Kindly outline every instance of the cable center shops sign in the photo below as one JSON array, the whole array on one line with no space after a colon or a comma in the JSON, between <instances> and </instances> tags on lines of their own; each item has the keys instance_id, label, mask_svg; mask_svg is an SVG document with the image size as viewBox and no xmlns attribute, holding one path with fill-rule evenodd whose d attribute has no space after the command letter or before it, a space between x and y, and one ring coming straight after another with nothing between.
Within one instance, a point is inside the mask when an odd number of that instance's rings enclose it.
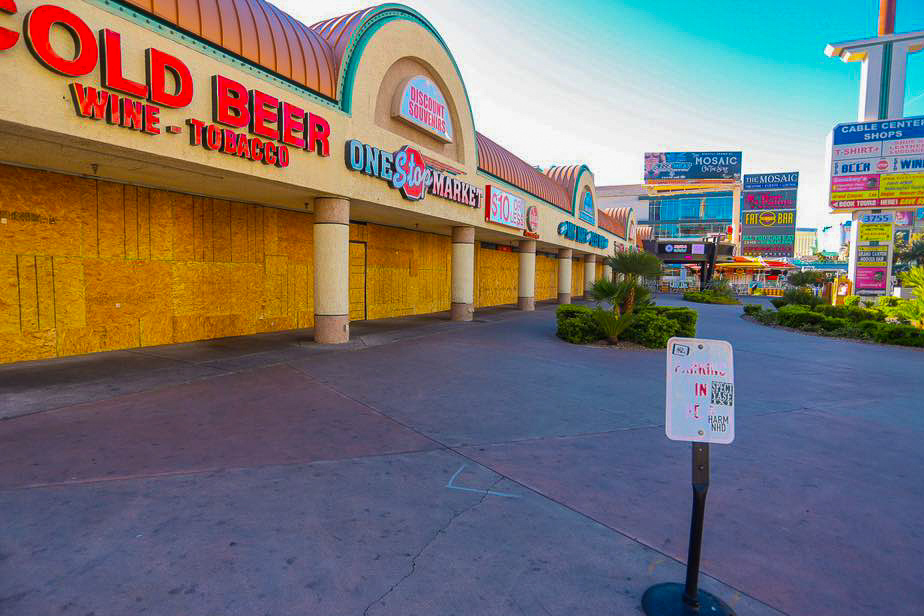
<instances>
[{"instance_id":1,"label":"cable center shops sign","mask_svg":"<svg viewBox=\"0 0 924 616\"><path fill-rule=\"evenodd\" d=\"M829 204L832 209L845 210L918 205L924 204L924 116L904 119L842 124L835 127L832 134L831 169Z\"/></svg>"},{"instance_id":2,"label":"cable center shops sign","mask_svg":"<svg viewBox=\"0 0 924 616\"><path fill-rule=\"evenodd\" d=\"M742 227L742 239L741 244L742 254L746 256L781 257L794 257L794 252L798 178L798 172L769 174L745 174L741 205Z\"/></svg>"}]
</instances>

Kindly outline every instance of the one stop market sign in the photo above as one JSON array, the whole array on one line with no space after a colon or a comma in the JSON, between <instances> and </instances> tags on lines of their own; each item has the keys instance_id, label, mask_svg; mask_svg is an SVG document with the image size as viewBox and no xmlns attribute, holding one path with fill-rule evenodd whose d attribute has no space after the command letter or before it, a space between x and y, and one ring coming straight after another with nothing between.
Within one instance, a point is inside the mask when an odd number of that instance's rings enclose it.
<instances>
[{"instance_id":1,"label":"one stop market sign","mask_svg":"<svg viewBox=\"0 0 924 616\"><path fill-rule=\"evenodd\" d=\"M734 404L735 396L732 346L726 341L675 337L669 340L668 345L666 408L666 434L669 439L705 443L730 444L734 439Z\"/></svg>"}]
</instances>

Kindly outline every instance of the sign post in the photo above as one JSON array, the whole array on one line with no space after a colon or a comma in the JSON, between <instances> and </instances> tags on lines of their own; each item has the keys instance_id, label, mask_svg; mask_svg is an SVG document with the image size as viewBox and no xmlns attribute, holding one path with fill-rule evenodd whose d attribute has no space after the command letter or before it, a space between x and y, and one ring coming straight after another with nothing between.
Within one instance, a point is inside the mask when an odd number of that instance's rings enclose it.
<instances>
[{"instance_id":1,"label":"sign post","mask_svg":"<svg viewBox=\"0 0 924 616\"><path fill-rule=\"evenodd\" d=\"M709 443L730 444L734 439L734 385L733 354L731 346L727 341L686 338L671 338L668 343L666 413L665 429L667 437L672 440L690 441L692 445L692 474L693 502L685 584L663 583L648 588L642 598L643 611L649 616L689 616L697 614L708 614L712 616L734 616L734 611L720 599L698 587L706 496L709 488Z\"/></svg>"}]
</instances>

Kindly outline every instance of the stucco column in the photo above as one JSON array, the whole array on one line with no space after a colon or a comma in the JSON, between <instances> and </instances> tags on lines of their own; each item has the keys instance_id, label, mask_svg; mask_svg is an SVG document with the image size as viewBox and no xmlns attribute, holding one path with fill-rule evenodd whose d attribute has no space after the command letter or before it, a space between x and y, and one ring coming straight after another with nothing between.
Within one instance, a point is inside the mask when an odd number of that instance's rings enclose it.
<instances>
[{"instance_id":1,"label":"stucco column","mask_svg":"<svg viewBox=\"0 0 924 616\"><path fill-rule=\"evenodd\" d=\"M572 265L572 249L560 249L558 255L558 304L571 304Z\"/></svg>"},{"instance_id":2,"label":"stucco column","mask_svg":"<svg viewBox=\"0 0 924 616\"><path fill-rule=\"evenodd\" d=\"M592 254L588 254L584 256L584 294L585 298L589 297L589 291L595 282L596 272L596 267L597 256Z\"/></svg>"},{"instance_id":3,"label":"stucco column","mask_svg":"<svg viewBox=\"0 0 924 616\"><path fill-rule=\"evenodd\" d=\"M316 198L315 202L314 215L314 301L315 319L314 338L316 342L324 344L336 344L348 342L349 338L349 217L350 205L348 200L339 198Z\"/></svg>"},{"instance_id":4,"label":"stucco column","mask_svg":"<svg viewBox=\"0 0 924 616\"><path fill-rule=\"evenodd\" d=\"M469 321L473 320L474 302L474 227L453 227L452 232L451 296L451 319L455 321Z\"/></svg>"},{"instance_id":5,"label":"stucco column","mask_svg":"<svg viewBox=\"0 0 924 616\"><path fill-rule=\"evenodd\" d=\"M613 271L610 265L604 263L603 270L603 275L604 279L611 281L613 280Z\"/></svg>"},{"instance_id":6,"label":"stucco column","mask_svg":"<svg viewBox=\"0 0 924 616\"><path fill-rule=\"evenodd\" d=\"M536 244L535 240L520 240L519 245L518 304L518 309L526 311L531 311L535 310L535 279L536 257Z\"/></svg>"}]
</instances>

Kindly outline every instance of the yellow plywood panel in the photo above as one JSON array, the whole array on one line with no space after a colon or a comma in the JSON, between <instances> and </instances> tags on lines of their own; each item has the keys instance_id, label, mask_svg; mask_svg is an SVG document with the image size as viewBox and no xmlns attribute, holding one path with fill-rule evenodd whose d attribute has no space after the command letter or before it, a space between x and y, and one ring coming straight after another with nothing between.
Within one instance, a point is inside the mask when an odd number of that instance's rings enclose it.
<instances>
[{"instance_id":1,"label":"yellow plywood panel","mask_svg":"<svg viewBox=\"0 0 924 616\"><path fill-rule=\"evenodd\" d=\"M146 188L141 188L136 188L137 202L137 216L138 252L137 257L141 259L149 259L151 255L150 206L150 190Z\"/></svg>"},{"instance_id":2,"label":"yellow plywood panel","mask_svg":"<svg viewBox=\"0 0 924 616\"><path fill-rule=\"evenodd\" d=\"M56 327L60 329L76 329L86 327L86 314L85 285L83 271L83 259L76 257L54 257L53 262L54 303L55 307Z\"/></svg>"},{"instance_id":3,"label":"yellow plywood panel","mask_svg":"<svg viewBox=\"0 0 924 616\"><path fill-rule=\"evenodd\" d=\"M604 267L602 261L597 261L595 268L595 280L599 280L603 278L603 271Z\"/></svg>"},{"instance_id":4,"label":"yellow plywood panel","mask_svg":"<svg viewBox=\"0 0 924 616\"><path fill-rule=\"evenodd\" d=\"M123 191L123 185L100 181L98 185L98 222L99 244L99 256L104 258L111 257L125 257L125 229Z\"/></svg>"},{"instance_id":5,"label":"yellow plywood panel","mask_svg":"<svg viewBox=\"0 0 924 616\"><path fill-rule=\"evenodd\" d=\"M248 229L250 206L238 203L230 203L231 261L236 262L247 262L252 261L253 256L252 246L249 240Z\"/></svg>"},{"instance_id":6,"label":"yellow plywood panel","mask_svg":"<svg viewBox=\"0 0 924 616\"><path fill-rule=\"evenodd\" d=\"M558 279L558 262L557 258L546 256L542 254L537 254L536 259L536 274L535 297L537 301L557 299Z\"/></svg>"},{"instance_id":7,"label":"yellow plywood panel","mask_svg":"<svg viewBox=\"0 0 924 616\"><path fill-rule=\"evenodd\" d=\"M263 317L280 317L286 314L288 285L287 280L287 257L269 255L265 257L264 274L264 302Z\"/></svg>"},{"instance_id":8,"label":"yellow plywood panel","mask_svg":"<svg viewBox=\"0 0 924 616\"><path fill-rule=\"evenodd\" d=\"M55 319L54 281L52 257L46 256L37 256L35 260L38 318L38 330L50 330L56 328Z\"/></svg>"},{"instance_id":9,"label":"yellow plywood panel","mask_svg":"<svg viewBox=\"0 0 924 616\"><path fill-rule=\"evenodd\" d=\"M572 276L571 293L572 297L579 297L584 295L584 264L583 260L572 260Z\"/></svg>"},{"instance_id":10,"label":"yellow plywood panel","mask_svg":"<svg viewBox=\"0 0 924 616\"><path fill-rule=\"evenodd\" d=\"M366 316L365 296L366 292L366 267L365 263L366 251L366 244L352 241L349 246L349 257L350 261L349 268L349 320L364 320Z\"/></svg>"},{"instance_id":11,"label":"yellow plywood panel","mask_svg":"<svg viewBox=\"0 0 924 616\"><path fill-rule=\"evenodd\" d=\"M350 241L365 242L367 241L367 234L366 232L367 228L367 224L351 223L350 226Z\"/></svg>"},{"instance_id":12,"label":"yellow plywood panel","mask_svg":"<svg viewBox=\"0 0 924 616\"><path fill-rule=\"evenodd\" d=\"M38 330L38 301L35 256L21 255L18 258L18 278L20 323L22 332L29 332Z\"/></svg>"},{"instance_id":13,"label":"yellow plywood panel","mask_svg":"<svg viewBox=\"0 0 924 616\"><path fill-rule=\"evenodd\" d=\"M0 165L0 253L19 254L77 255L81 253L82 231L81 209L85 201L91 201L95 219L95 194L91 199L90 191L95 192L95 181L45 172Z\"/></svg>"},{"instance_id":14,"label":"yellow plywood panel","mask_svg":"<svg viewBox=\"0 0 924 616\"><path fill-rule=\"evenodd\" d=\"M476 307L494 306L513 303L517 303L518 277L518 253L500 251L479 246L478 251L478 285L476 289Z\"/></svg>"},{"instance_id":15,"label":"yellow plywood panel","mask_svg":"<svg viewBox=\"0 0 924 616\"><path fill-rule=\"evenodd\" d=\"M138 211L138 188L131 186L123 186L123 193L124 212L125 230L125 258L134 259L138 258L138 240L139 236Z\"/></svg>"},{"instance_id":16,"label":"yellow plywood panel","mask_svg":"<svg viewBox=\"0 0 924 616\"><path fill-rule=\"evenodd\" d=\"M6 363L11 362L35 360L50 358L56 356L56 334L54 329L12 334L0 333L0 362Z\"/></svg>"},{"instance_id":17,"label":"yellow plywood panel","mask_svg":"<svg viewBox=\"0 0 924 616\"><path fill-rule=\"evenodd\" d=\"M212 202L212 229L213 251L213 261L218 262L230 262L232 256L231 252L232 248L231 243L231 206L229 202L224 200L214 199Z\"/></svg>"},{"instance_id":18,"label":"yellow plywood panel","mask_svg":"<svg viewBox=\"0 0 924 616\"><path fill-rule=\"evenodd\" d=\"M149 193L150 249L150 259L173 260L173 197L171 193L164 191L151 189Z\"/></svg>"},{"instance_id":19,"label":"yellow plywood panel","mask_svg":"<svg viewBox=\"0 0 924 616\"><path fill-rule=\"evenodd\" d=\"M193 197L188 195L173 194L173 260L180 261L196 261L195 242L195 225Z\"/></svg>"},{"instance_id":20,"label":"yellow plywood panel","mask_svg":"<svg viewBox=\"0 0 924 616\"><path fill-rule=\"evenodd\" d=\"M0 254L0 334L19 334L21 330L19 306L19 285L17 255Z\"/></svg>"}]
</instances>

